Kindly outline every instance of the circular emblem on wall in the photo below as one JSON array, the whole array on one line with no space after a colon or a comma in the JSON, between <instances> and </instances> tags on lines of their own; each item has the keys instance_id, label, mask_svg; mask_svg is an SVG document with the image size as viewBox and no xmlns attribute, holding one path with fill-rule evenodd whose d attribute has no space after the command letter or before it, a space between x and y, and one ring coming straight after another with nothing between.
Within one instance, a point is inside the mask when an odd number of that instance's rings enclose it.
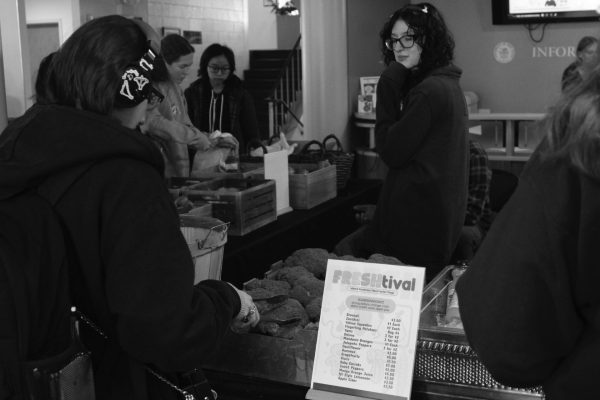
<instances>
[{"instance_id":1,"label":"circular emblem on wall","mask_svg":"<svg viewBox=\"0 0 600 400\"><path fill-rule=\"evenodd\" d=\"M494 48L493 52L495 60L500 63L510 63L514 59L515 55L515 49L513 45L508 42L499 42Z\"/></svg>"}]
</instances>

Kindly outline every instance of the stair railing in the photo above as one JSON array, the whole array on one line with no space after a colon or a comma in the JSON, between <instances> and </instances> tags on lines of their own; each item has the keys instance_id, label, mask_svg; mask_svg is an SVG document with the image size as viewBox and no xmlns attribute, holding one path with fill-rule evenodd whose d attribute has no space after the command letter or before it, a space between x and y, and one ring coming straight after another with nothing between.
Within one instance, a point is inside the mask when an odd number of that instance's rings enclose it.
<instances>
[{"instance_id":1,"label":"stair railing","mask_svg":"<svg viewBox=\"0 0 600 400\"><path fill-rule=\"evenodd\" d=\"M270 137L277 135L292 117L302 128L304 126L294 111L298 101L302 98L301 94L302 86L302 73L300 43L301 36L299 37L283 65L278 78L275 82L271 96L266 98L269 109L269 133Z\"/></svg>"}]
</instances>

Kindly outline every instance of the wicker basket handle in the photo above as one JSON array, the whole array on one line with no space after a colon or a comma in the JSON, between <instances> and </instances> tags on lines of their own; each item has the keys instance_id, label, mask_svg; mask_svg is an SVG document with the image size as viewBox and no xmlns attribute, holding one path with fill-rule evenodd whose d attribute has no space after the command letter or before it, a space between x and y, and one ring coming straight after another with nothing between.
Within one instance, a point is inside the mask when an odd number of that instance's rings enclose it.
<instances>
[{"instance_id":1,"label":"wicker basket handle","mask_svg":"<svg viewBox=\"0 0 600 400\"><path fill-rule=\"evenodd\" d=\"M247 144L246 149L246 153L250 155L250 151L259 147L263 148L263 154L267 154L268 152L266 146L256 139L251 139Z\"/></svg>"},{"instance_id":2,"label":"wicker basket handle","mask_svg":"<svg viewBox=\"0 0 600 400\"><path fill-rule=\"evenodd\" d=\"M330 134L323 139L323 146L326 150L327 147L326 146L327 141L331 140L332 139L334 140L339 151L342 152L344 151L341 143L338 138L334 134Z\"/></svg>"},{"instance_id":3,"label":"wicker basket handle","mask_svg":"<svg viewBox=\"0 0 600 400\"><path fill-rule=\"evenodd\" d=\"M317 145L319 148L321 154L324 155L325 150L323 145L324 144L316 140L311 140L303 146L300 152L300 154L304 154L308 153L310 147L314 145Z\"/></svg>"}]
</instances>

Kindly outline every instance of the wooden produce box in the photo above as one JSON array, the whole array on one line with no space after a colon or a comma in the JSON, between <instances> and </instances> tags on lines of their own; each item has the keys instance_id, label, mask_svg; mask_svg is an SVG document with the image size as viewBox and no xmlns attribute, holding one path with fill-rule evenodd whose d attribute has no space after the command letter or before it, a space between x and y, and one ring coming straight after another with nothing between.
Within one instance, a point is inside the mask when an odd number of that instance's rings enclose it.
<instances>
[{"instance_id":1,"label":"wooden produce box","mask_svg":"<svg viewBox=\"0 0 600 400\"><path fill-rule=\"evenodd\" d=\"M216 178L206 182L192 186L187 189L186 194L191 201L202 200L212 205L212 213L215 218L230 223L228 234L232 236L242 236L276 220L277 216L276 203L275 180L253 179Z\"/></svg>"},{"instance_id":2,"label":"wooden produce box","mask_svg":"<svg viewBox=\"0 0 600 400\"><path fill-rule=\"evenodd\" d=\"M168 190L171 194L174 200L178 197L185 195L185 191L191 186L196 185L200 183L205 183L215 178L211 177L193 178L183 177L170 177L166 178L166 182Z\"/></svg>"},{"instance_id":3,"label":"wooden produce box","mask_svg":"<svg viewBox=\"0 0 600 400\"><path fill-rule=\"evenodd\" d=\"M258 175L264 175L264 168L263 164L243 162L238 162L238 170L227 171L223 171L217 166L199 171L195 173L195 177L202 179L207 179L220 177L227 178L242 178L255 177Z\"/></svg>"},{"instance_id":4,"label":"wooden produce box","mask_svg":"<svg viewBox=\"0 0 600 400\"><path fill-rule=\"evenodd\" d=\"M319 169L318 164L289 164L290 172L293 168L294 173L290 173L289 180L290 206L294 209L309 209L328 200L335 198L337 196L336 175L336 165L330 165Z\"/></svg>"}]
</instances>

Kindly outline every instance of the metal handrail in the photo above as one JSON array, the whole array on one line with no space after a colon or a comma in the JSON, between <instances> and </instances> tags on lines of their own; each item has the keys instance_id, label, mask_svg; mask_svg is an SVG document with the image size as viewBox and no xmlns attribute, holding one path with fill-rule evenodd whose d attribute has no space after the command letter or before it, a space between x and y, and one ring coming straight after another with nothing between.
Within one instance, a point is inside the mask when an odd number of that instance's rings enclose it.
<instances>
[{"instance_id":1,"label":"metal handrail","mask_svg":"<svg viewBox=\"0 0 600 400\"><path fill-rule=\"evenodd\" d=\"M301 37L299 36L281 69L278 77L273 87L271 96L266 98L269 109L269 133L270 137L278 135L284 125L292 118L303 128L303 125L299 118L292 110L294 106L299 100L302 88L301 84L302 80L302 75L300 45Z\"/></svg>"}]
</instances>

